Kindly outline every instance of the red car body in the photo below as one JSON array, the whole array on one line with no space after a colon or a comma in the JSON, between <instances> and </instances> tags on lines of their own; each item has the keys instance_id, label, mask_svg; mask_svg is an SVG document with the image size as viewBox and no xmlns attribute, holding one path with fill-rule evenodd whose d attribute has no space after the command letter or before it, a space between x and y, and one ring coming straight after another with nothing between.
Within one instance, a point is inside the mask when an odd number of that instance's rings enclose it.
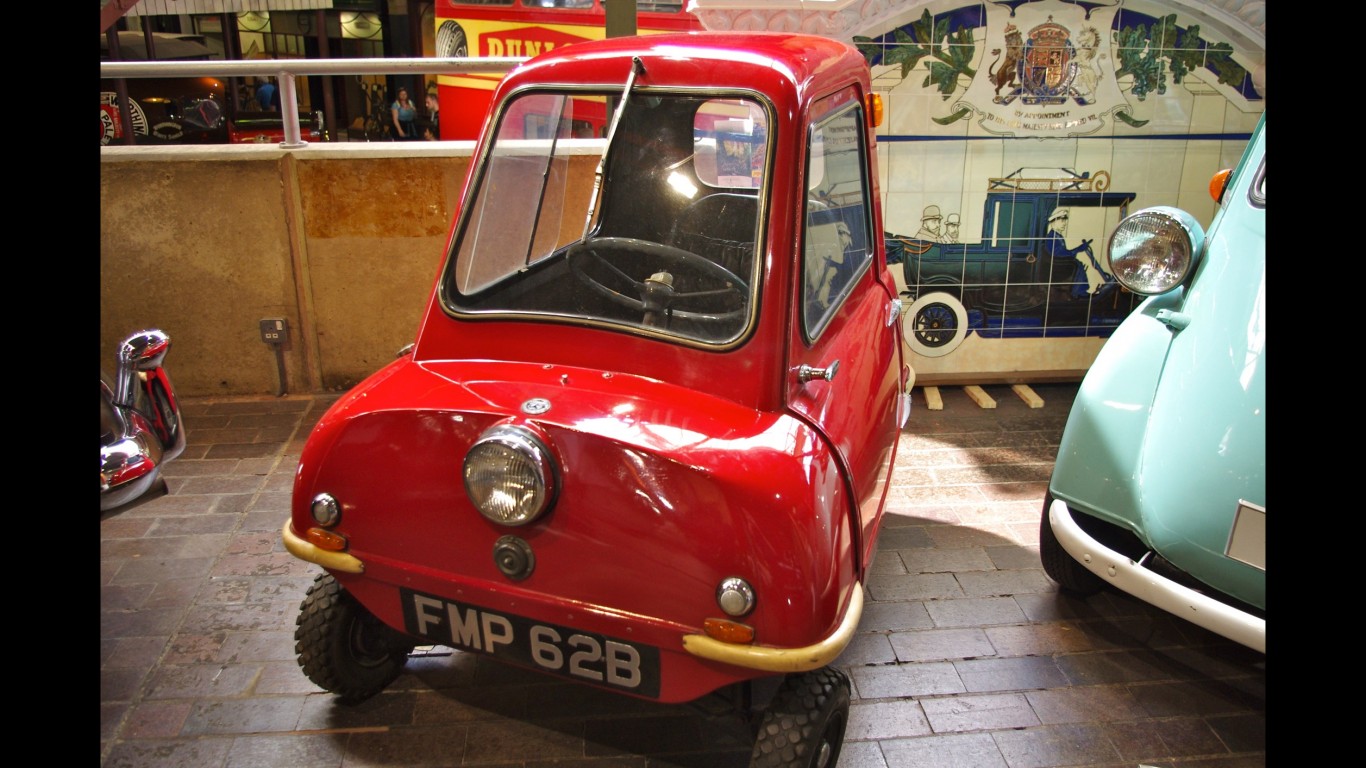
<instances>
[{"instance_id":1,"label":"red car body","mask_svg":"<svg viewBox=\"0 0 1366 768\"><path fill-rule=\"evenodd\" d=\"M283 118L274 113L242 113L236 118L227 121L227 143L263 143L277 144L285 142L285 131ZM325 140L320 111L316 116L300 115L300 140L308 142L320 142Z\"/></svg>"},{"instance_id":2,"label":"red car body","mask_svg":"<svg viewBox=\"0 0 1366 768\"><path fill-rule=\"evenodd\" d=\"M880 111L863 57L851 46L821 36L703 33L619 38L576 44L530 60L503 79L469 173L443 265L414 345L341 398L317 424L301 455L284 541L291 552L328 570L304 603L297 648L309 678L351 700L371 695L398 674L396 665L372 679L337 662L335 608L385 625L371 637L401 651L426 642L470 650L642 698L681 703L745 681L781 681L830 667L857 626L913 379L899 321L901 304L886 265L877 183L875 127ZM514 433L544 461L544 512L525 523L504 524L475 508L472 451L498 432ZM619 104L606 139L574 137L571 106L549 115L564 96ZM844 705L818 717L833 723L810 747L837 754L849 702L847 679L814 678ZM727 264L720 272L680 252L688 242ZM681 170L694 198L672 197ZM688 216L701 222L691 240L678 233ZM575 189L570 205L550 193Z\"/></svg>"}]
</instances>

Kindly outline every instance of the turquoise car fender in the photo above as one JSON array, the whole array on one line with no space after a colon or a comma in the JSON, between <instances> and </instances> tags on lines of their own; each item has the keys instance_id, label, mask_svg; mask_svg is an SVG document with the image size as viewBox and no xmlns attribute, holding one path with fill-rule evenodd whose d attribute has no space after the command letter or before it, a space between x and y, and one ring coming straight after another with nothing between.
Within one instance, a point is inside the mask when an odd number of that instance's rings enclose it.
<instances>
[{"instance_id":1,"label":"turquoise car fender","mask_svg":"<svg viewBox=\"0 0 1366 768\"><path fill-rule=\"evenodd\" d=\"M1081 507L1099 517L1132 531L1140 508L1137 473L1141 467L1147 425L1174 331L1157 317L1159 312L1179 308L1185 291L1179 288L1146 300L1118 328L1102 348L1080 386L1060 442L1060 448L1049 489L1053 497Z\"/></svg>"},{"instance_id":2,"label":"turquoise car fender","mask_svg":"<svg viewBox=\"0 0 1366 768\"><path fill-rule=\"evenodd\" d=\"M1239 546L1234 536L1243 506L1266 509L1266 378L1265 259L1256 257L1258 245L1264 241L1263 216L1224 217L1206 260L1207 274L1200 275L1183 300L1183 311L1191 324L1174 336L1154 403L1155 418L1146 427L1138 480L1144 537L1152 548L1202 582L1251 605L1265 608L1265 557L1254 548L1235 557L1231 550Z\"/></svg>"}]
</instances>

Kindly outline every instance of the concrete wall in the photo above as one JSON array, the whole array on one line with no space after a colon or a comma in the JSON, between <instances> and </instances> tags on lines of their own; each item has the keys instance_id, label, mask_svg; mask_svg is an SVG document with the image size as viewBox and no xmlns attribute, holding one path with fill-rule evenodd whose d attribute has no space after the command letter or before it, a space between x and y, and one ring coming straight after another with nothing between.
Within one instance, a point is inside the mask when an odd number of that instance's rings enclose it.
<instances>
[{"instance_id":1,"label":"concrete wall","mask_svg":"<svg viewBox=\"0 0 1366 768\"><path fill-rule=\"evenodd\" d=\"M111 147L101 148L100 201L100 353L102 369L112 370L116 347L129 332L157 326L173 340L166 364L177 391L186 396L273 394L282 391L276 349L261 340L259 320L280 317L288 321L289 341L283 348L285 391L300 392L344 391L392 359L415 335L438 271L470 159L471 141L402 144L338 143L282 151L277 145L207 146L177 148Z\"/></svg>"}]
</instances>

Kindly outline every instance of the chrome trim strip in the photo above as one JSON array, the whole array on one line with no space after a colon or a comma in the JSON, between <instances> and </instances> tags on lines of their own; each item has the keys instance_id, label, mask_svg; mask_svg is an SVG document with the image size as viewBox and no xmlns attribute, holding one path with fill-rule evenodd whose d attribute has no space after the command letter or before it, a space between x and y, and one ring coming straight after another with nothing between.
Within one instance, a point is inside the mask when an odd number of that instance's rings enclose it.
<instances>
[{"instance_id":1,"label":"chrome trim strip","mask_svg":"<svg viewBox=\"0 0 1366 768\"><path fill-rule=\"evenodd\" d=\"M1167 612L1262 653L1266 652L1265 619L1241 611L1161 576L1141 566L1125 556L1103 546L1077 524L1065 502L1056 498L1048 509L1049 522L1059 543L1076 561L1109 584Z\"/></svg>"},{"instance_id":2,"label":"chrome trim strip","mask_svg":"<svg viewBox=\"0 0 1366 768\"><path fill-rule=\"evenodd\" d=\"M855 582L843 621L831 635L813 645L797 648L784 648L726 643L702 634L684 635L683 640L684 649L696 656L737 666L779 673L799 672L817 669L833 662L850 642L860 620L864 600L861 583Z\"/></svg>"}]
</instances>

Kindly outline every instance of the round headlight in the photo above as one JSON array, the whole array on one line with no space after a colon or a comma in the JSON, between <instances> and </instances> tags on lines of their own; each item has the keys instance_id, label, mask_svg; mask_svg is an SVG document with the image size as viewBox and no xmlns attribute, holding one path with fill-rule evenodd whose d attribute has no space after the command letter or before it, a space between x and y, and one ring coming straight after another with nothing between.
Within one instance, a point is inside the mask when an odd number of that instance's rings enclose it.
<instances>
[{"instance_id":1,"label":"round headlight","mask_svg":"<svg viewBox=\"0 0 1366 768\"><path fill-rule=\"evenodd\" d=\"M1111 271L1119 283L1134 293L1149 295L1165 293L1183 282L1192 270L1204 239L1203 230L1193 217L1178 209L1163 207L1154 207L1134 213L1120 222L1109 241L1109 258Z\"/></svg>"},{"instance_id":2,"label":"round headlight","mask_svg":"<svg viewBox=\"0 0 1366 768\"><path fill-rule=\"evenodd\" d=\"M520 426L500 425L485 432L473 445L465 458L463 470L464 483L468 497L481 514L491 521L502 525L517 526L528 524L542 515L552 505L555 489L555 468L548 449L530 430Z\"/></svg>"}]
</instances>

